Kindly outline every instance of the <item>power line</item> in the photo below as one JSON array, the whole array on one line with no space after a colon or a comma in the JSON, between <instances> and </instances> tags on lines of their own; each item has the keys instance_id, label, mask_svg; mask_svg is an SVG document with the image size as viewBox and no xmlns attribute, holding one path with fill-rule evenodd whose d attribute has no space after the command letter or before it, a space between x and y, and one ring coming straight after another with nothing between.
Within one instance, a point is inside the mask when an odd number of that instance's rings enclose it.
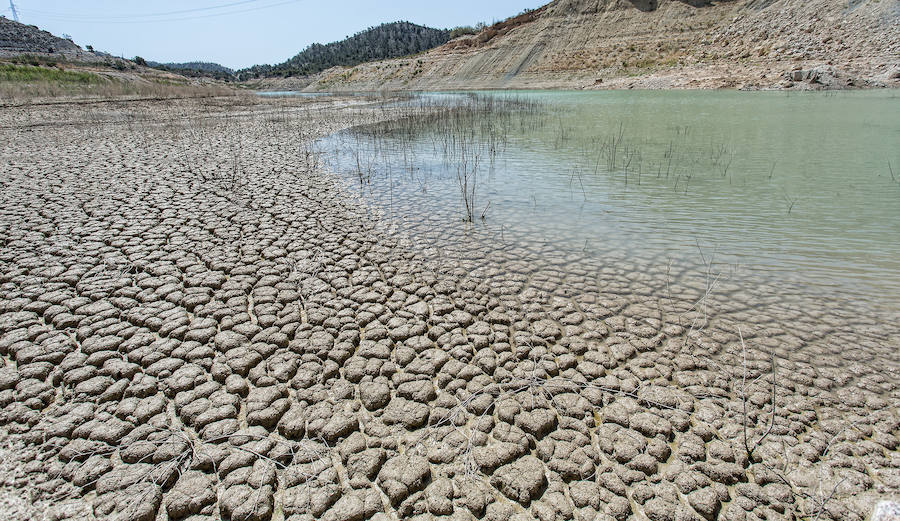
<instances>
[{"instance_id":1,"label":"power line","mask_svg":"<svg viewBox=\"0 0 900 521\"><path fill-rule=\"evenodd\" d=\"M110 18L102 19L98 18L88 19L76 19L67 15L61 15L57 13L41 14L40 18L56 21L62 21L71 23L106 24L133 24L173 22L204 19L232 15L263 10L304 1L305 0L282 0L282 1L267 5L219 13L214 13L195 16L170 18L166 19L155 19L143 20L139 19L131 20L125 20ZM235 4L255 2L260 0L245 0ZM224 6L219 6L214 8L202 8L207 10L221 8ZM27 10L30 14L37 11Z\"/></svg>"},{"instance_id":2,"label":"power line","mask_svg":"<svg viewBox=\"0 0 900 521\"><path fill-rule=\"evenodd\" d=\"M162 17L198 12L229 8L241 5L256 3L262 0L242 0L225 4L189 9L155 13L137 13L129 15L111 15L103 17L109 19L132 19ZM24 11L35 14L72 18L81 18L96 19L96 17L88 15L84 15L83 12L77 13L55 12L27 8Z\"/></svg>"},{"instance_id":3,"label":"power line","mask_svg":"<svg viewBox=\"0 0 900 521\"><path fill-rule=\"evenodd\" d=\"M180 13L204 11L227 8L250 3L255 3L262 0L244 0L215 6L178 11L174 11L168 14L164 13L137 15L130 15L112 16L100 18L78 14L68 14L35 10L26 10L29 12L40 15L44 18L60 21L79 23L112 23L116 24L149 23L202 19L256 11L298 2L304 0L284 0L273 4L244 9L235 10L226 12L184 17L178 17L163 19L141 19L146 16L168 16L172 13Z\"/></svg>"}]
</instances>

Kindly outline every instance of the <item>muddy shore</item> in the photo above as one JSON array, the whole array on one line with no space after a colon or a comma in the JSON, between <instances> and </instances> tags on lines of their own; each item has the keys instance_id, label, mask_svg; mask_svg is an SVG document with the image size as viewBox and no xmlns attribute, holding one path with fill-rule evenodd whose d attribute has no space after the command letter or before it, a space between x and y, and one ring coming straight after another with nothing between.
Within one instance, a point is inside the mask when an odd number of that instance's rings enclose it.
<instances>
[{"instance_id":1,"label":"muddy shore","mask_svg":"<svg viewBox=\"0 0 900 521\"><path fill-rule=\"evenodd\" d=\"M514 235L486 250L487 240L463 240L434 225L420 231L393 225L349 193L323 166L311 140L355 124L390 116L371 100L218 98L0 108L0 357L0 507L14 519L236 520L487 519L654 519L867 519L879 501L897 499L900 488L900 366L897 324L825 303L812 309L806 300L717 278L714 293L702 271L667 267L663 259L594 260L563 255Z\"/></svg>"}]
</instances>

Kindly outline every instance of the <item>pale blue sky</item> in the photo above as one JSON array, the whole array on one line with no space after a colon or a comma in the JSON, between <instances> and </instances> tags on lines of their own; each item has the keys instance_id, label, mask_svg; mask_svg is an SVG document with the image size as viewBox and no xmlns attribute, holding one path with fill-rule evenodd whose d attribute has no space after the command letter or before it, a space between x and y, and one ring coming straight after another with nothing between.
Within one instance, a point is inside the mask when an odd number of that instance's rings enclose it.
<instances>
[{"instance_id":1,"label":"pale blue sky","mask_svg":"<svg viewBox=\"0 0 900 521\"><path fill-rule=\"evenodd\" d=\"M37 26L58 35L68 34L79 44L130 58L137 55L162 62L200 60L217 62L233 68L284 61L312 43L326 43L338 40L371 26L401 20L436 27L450 27L502 20L527 8L537 8L550 0L453 0L446 2L402 0L383 2L355 0L156 0L152 2L124 0L15 0L21 22ZM0 13L11 19L8 0L0 0Z\"/></svg>"}]
</instances>

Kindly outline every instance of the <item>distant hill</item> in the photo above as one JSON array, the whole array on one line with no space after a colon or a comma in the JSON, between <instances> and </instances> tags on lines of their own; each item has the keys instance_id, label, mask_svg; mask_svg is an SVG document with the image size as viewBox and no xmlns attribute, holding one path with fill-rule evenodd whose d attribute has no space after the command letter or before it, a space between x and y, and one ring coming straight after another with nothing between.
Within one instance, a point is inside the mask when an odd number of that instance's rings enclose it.
<instances>
[{"instance_id":1,"label":"distant hill","mask_svg":"<svg viewBox=\"0 0 900 521\"><path fill-rule=\"evenodd\" d=\"M236 76L241 80L274 77L304 76L318 73L336 66L351 66L366 62L399 57L420 53L442 45L450 40L450 31L426 27L406 22L394 22L370 28L342 41L326 44L313 44L292 58L283 63L275 65L258 65L239 71Z\"/></svg>"},{"instance_id":2,"label":"distant hill","mask_svg":"<svg viewBox=\"0 0 900 521\"><path fill-rule=\"evenodd\" d=\"M166 63L162 63L151 61L147 61L147 65L153 68L177 73L185 76L194 77L209 77L224 80L229 80L233 79L235 74L234 70L216 63L204 62Z\"/></svg>"}]
</instances>

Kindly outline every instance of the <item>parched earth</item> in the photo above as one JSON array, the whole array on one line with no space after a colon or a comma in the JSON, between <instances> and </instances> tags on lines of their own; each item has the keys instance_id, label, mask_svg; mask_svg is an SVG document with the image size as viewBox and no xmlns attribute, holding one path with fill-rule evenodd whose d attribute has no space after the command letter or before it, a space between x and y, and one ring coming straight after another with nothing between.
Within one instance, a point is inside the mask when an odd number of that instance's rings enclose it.
<instances>
[{"instance_id":1,"label":"parched earth","mask_svg":"<svg viewBox=\"0 0 900 521\"><path fill-rule=\"evenodd\" d=\"M665 282L628 263L600 266L532 262L529 250L505 247L486 255L461 255L437 261L348 194L322 167L311 139L353 124L390 115L366 101L233 98L4 107L0 112L0 422L3 489L0 504L12 519L230 520L347 520L422 518L662 520L866 519L880 500L897 498L900 487L900 420L896 324L830 307L810 310L779 297L750 303L738 286L691 286L689 274L667 269Z\"/></svg>"}]
</instances>

